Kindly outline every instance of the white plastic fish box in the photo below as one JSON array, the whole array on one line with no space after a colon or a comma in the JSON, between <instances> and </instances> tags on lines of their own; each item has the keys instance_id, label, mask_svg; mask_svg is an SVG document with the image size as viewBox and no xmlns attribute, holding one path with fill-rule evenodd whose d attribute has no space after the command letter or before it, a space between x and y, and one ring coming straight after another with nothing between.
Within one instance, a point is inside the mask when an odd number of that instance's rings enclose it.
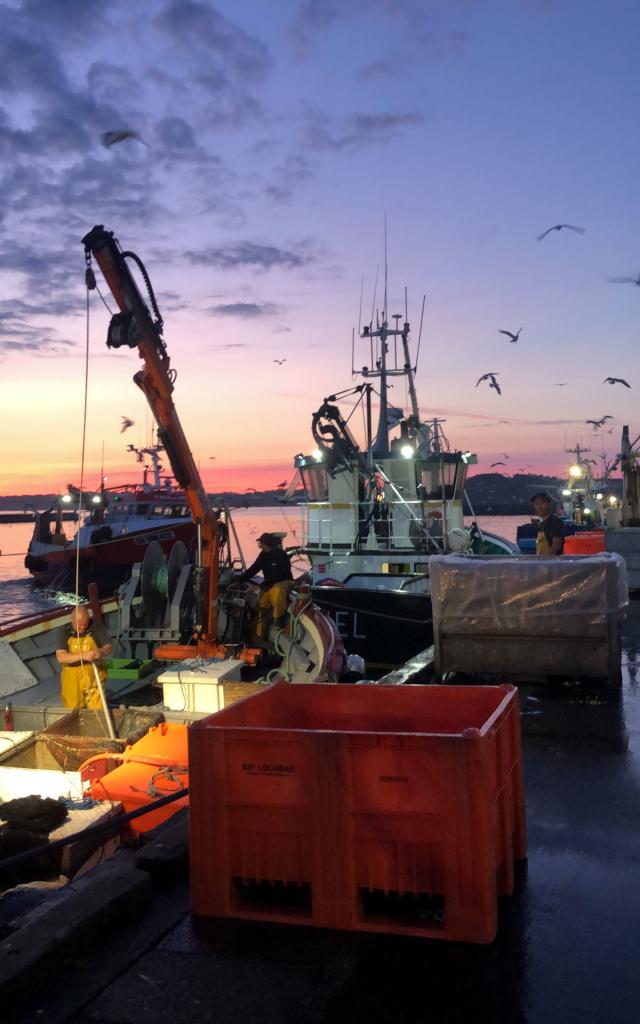
<instances>
[{"instance_id":1,"label":"white plastic fish box","mask_svg":"<svg viewBox=\"0 0 640 1024\"><path fill-rule=\"evenodd\" d=\"M622 557L604 552L597 555L553 558L482 556L433 556L430 561L431 588L436 672L485 677L494 676L512 683L547 680L551 677L569 679L596 679L611 688L620 685L620 633L628 602L627 572Z\"/></svg>"},{"instance_id":2,"label":"white plastic fish box","mask_svg":"<svg viewBox=\"0 0 640 1024\"><path fill-rule=\"evenodd\" d=\"M178 665L171 668L160 675L158 681L162 685L164 705L172 711L183 712L213 713L222 709L225 705L224 690L224 682L241 682L241 672L244 662L234 659L206 663L202 668L182 668Z\"/></svg>"}]
</instances>

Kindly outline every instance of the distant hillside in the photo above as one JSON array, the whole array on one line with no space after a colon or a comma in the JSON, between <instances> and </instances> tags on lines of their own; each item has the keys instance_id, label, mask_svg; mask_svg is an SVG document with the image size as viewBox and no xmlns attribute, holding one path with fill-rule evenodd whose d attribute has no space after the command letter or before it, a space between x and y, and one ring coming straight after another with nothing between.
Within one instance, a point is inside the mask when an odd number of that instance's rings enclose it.
<instances>
[{"instance_id":1,"label":"distant hillside","mask_svg":"<svg viewBox=\"0 0 640 1024\"><path fill-rule=\"evenodd\" d=\"M561 491L566 485L566 479L552 476L525 474L515 474L509 477L499 473L488 473L472 476L467 481L466 490L476 514L525 514L531 511L531 496L539 490L548 491L552 497L559 497ZM610 482L607 489L621 496L622 492L622 480L615 480Z\"/></svg>"},{"instance_id":2,"label":"distant hillside","mask_svg":"<svg viewBox=\"0 0 640 1024\"><path fill-rule=\"evenodd\" d=\"M529 513L531 496L537 490L548 490L553 497L557 496L566 483L565 478L528 474L516 474L509 476L498 473L476 474L467 480L466 490L476 514L524 514ZM226 505L232 508L266 507L281 504L283 491L271 490L254 493L236 492L211 493L210 498L215 507ZM51 494L37 494L0 497L0 511L21 511L30 506L40 510L49 507L57 495ZM621 496L622 490L622 480L611 481L608 489ZM287 501L286 505L297 504L303 494L299 491L295 498Z\"/></svg>"}]
</instances>

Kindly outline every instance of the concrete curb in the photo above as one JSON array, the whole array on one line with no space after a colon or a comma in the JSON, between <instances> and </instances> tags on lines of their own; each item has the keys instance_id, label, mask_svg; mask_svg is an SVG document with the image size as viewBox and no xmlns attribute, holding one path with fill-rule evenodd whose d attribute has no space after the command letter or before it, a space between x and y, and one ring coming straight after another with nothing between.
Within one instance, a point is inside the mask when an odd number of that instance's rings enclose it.
<instances>
[{"instance_id":1,"label":"concrete curb","mask_svg":"<svg viewBox=\"0 0 640 1024\"><path fill-rule=\"evenodd\" d=\"M59 969L61 960L84 944L94 940L101 929L109 927L122 918L134 915L149 899L151 887L149 875L135 867L130 859L117 856L100 865L71 885L73 891L67 890L64 900L56 899L21 918L21 927L0 943L0 996L3 1001L15 996L36 982L39 987L44 986Z\"/></svg>"}]
</instances>

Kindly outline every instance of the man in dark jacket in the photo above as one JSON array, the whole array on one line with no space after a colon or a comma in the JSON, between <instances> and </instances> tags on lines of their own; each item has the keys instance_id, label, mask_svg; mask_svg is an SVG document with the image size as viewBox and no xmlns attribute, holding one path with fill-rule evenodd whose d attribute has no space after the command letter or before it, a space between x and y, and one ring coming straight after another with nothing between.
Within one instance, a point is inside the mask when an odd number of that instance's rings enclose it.
<instances>
[{"instance_id":1,"label":"man in dark jacket","mask_svg":"<svg viewBox=\"0 0 640 1024\"><path fill-rule=\"evenodd\" d=\"M275 624L283 625L288 601L293 584L293 580L289 558L274 535L264 532L258 539L261 553L252 565L238 578L238 582L247 582L260 572L264 575L258 606L258 620L255 634L262 639L266 636L268 612L271 611Z\"/></svg>"},{"instance_id":2,"label":"man in dark jacket","mask_svg":"<svg viewBox=\"0 0 640 1024\"><path fill-rule=\"evenodd\" d=\"M556 557L562 554L564 546L565 530L564 522L555 514L555 504L550 496L545 492L540 492L531 498L536 515L540 518L536 543L536 553L538 557Z\"/></svg>"}]
</instances>

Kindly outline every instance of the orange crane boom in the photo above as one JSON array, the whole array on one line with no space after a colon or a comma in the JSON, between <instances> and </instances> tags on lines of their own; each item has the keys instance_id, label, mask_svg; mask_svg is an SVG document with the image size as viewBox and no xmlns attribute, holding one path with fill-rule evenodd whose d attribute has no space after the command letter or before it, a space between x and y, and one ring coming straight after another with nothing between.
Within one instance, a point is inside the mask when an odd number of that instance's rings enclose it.
<instances>
[{"instance_id":1,"label":"orange crane boom","mask_svg":"<svg viewBox=\"0 0 640 1024\"><path fill-rule=\"evenodd\" d=\"M90 259L95 259L120 310L111 320L106 346L138 348L144 366L132 378L145 395L158 427L158 436L166 451L176 480L185 492L198 537L197 565L195 571L196 603L196 638L203 653L213 650L217 637L218 615L218 576L219 528L218 515L212 508L182 427L172 397L176 374L171 368L168 352L162 336L163 324L146 270L142 262L134 253L122 251L114 235L98 224L82 239L85 249L87 287L96 287ZM150 301L156 315L154 320L127 263L132 259L139 267L148 290Z\"/></svg>"}]
</instances>

